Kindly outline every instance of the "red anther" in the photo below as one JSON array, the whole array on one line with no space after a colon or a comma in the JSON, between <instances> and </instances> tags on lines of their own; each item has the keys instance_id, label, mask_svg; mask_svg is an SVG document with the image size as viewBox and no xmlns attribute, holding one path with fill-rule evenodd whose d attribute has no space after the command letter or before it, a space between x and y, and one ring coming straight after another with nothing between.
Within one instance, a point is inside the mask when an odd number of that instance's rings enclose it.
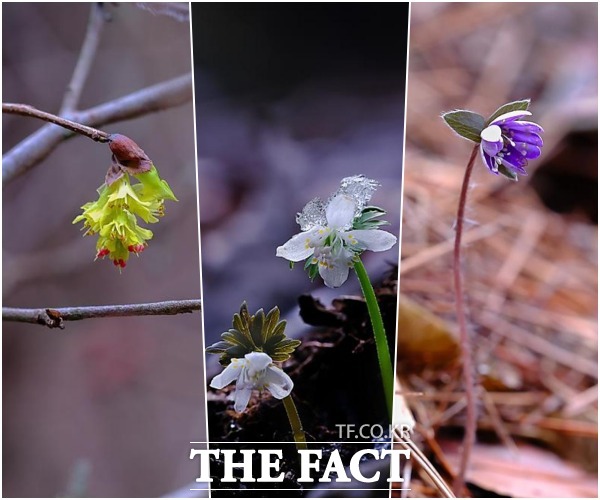
<instances>
[{"instance_id":1,"label":"red anther","mask_svg":"<svg viewBox=\"0 0 600 500\"><path fill-rule=\"evenodd\" d=\"M100 250L99 250L97 254L98 259L99 258L104 257L110 253L110 252L108 249L104 248Z\"/></svg>"},{"instance_id":2,"label":"red anther","mask_svg":"<svg viewBox=\"0 0 600 500\"><path fill-rule=\"evenodd\" d=\"M137 244L135 245L129 245L127 249L131 252L137 253L135 254L142 252L145 248L146 247L142 244Z\"/></svg>"},{"instance_id":3,"label":"red anther","mask_svg":"<svg viewBox=\"0 0 600 500\"><path fill-rule=\"evenodd\" d=\"M123 259L119 259L119 265L121 268L125 268L126 267L126 263Z\"/></svg>"},{"instance_id":4,"label":"red anther","mask_svg":"<svg viewBox=\"0 0 600 500\"><path fill-rule=\"evenodd\" d=\"M120 263L119 265L119 260L115 259L114 261L113 259L113 264L118 267L119 267Z\"/></svg>"}]
</instances>

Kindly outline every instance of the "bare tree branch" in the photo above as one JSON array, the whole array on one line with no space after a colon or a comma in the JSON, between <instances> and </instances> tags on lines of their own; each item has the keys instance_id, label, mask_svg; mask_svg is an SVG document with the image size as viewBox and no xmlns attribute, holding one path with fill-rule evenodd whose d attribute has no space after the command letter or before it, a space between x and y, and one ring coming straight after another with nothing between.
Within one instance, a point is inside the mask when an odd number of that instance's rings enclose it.
<instances>
[{"instance_id":1,"label":"bare tree branch","mask_svg":"<svg viewBox=\"0 0 600 500\"><path fill-rule=\"evenodd\" d=\"M180 22L189 22L189 2L142 2L140 3L136 3L136 6L155 15L163 15L168 16Z\"/></svg>"},{"instance_id":2,"label":"bare tree branch","mask_svg":"<svg viewBox=\"0 0 600 500\"><path fill-rule=\"evenodd\" d=\"M64 321L75 321L92 318L158 315L174 315L184 313L190 313L201 309L201 300L197 299L179 300L139 304L76 307L29 309L2 307L2 317L3 321L23 322L44 325L50 328L59 328L64 329Z\"/></svg>"},{"instance_id":3,"label":"bare tree branch","mask_svg":"<svg viewBox=\"0 0 600 500\"><path fill-rule=\"evenodd\" d=\"M192 99L192 75L190 73L171 80L145 88L114 100L77 113L77 121L92 126L97 126L131 119L148 114L184 104Z\"/></svg>"},{"instance_id":4,"label":"bare tree branch","mask_svg":"<svg viewBox=\"0 0 600 500\"><path fill-rule=\"evenodd\" d=\"M85 38L70 82L67 87L59 114L64 115L75 110L77 106L97 50L103 28L106 21L106 17L101 4L97 3L92 3Z\"/></svg>"},{"instance_id":5,"label":"bare tree branch","mask_svg":"<svg viewBox=\"0 0 600 500\"><path fill-rule=\"evenodd\" d=\"M37 118L44 121L58 125L77 134L84 135L97 142L105 143L110 141L110 134L104 132L58 116L50 113L39 110L30 105L13 103L2 103L2 113L13 114L29 117Z\"/></svg>"},{"instance_id":6,"label":"bare tree branch","mask_svg":"<svg viewBox=\"0 0 600 500\"><path fill-rule=\"evenodd\" d=\"M95 127L130 119L183 104L192 99L192 78L191 73L137 91L117 99L86 110L70 114L69 119L74 122L88 126ZM74 132L66 131L54 125L46 125L19 143L3 156L2 163L3 185L4 186L46 158L63 141L73 136Z\"/></svg>"}]
</instances>

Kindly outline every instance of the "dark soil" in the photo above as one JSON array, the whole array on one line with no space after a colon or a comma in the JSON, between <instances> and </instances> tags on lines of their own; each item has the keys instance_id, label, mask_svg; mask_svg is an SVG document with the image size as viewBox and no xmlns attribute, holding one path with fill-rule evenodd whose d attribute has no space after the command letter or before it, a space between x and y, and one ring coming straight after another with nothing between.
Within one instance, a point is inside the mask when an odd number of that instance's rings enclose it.
<instances>
[{"instance_id":1,"label":"dark soil","mask_svg":"<svg viewBox=\"0 0 600 500\"><path fill-rule=\"evenodd\" d=\"M364 300L360 297L345 297L334 300L331 308L326 308L310 296L306 295L299 298L301 316L305 322L315 326L284 367L295 383L293 396L309 442L309 448L323 450L322 469L333 451L338 450L346 467L354 453L364 448L379 449L389 447L389 425L370 322ZM280 471L285 474L283 483L223 483L223 462L219 459L211 459L211 497L257 496L268 497L297 497L308 496L314 484L297 482L299 472L298 457L283 404L268 393L255 396L244 413L238 414L234 411L225 391L209 391L208 411L211 448L232 449L283 449ZM395 280L387 280L377 291L391 351L394 347L396 308L396 296ZM253 478L260 475L260 457L255 454ZM370 491L363 496L389 496L387 491ZM342 432L339 424L352 424L356 426L349 434L345 427ZM237 477L241 477L242 469L236 469ZM241 461L241 455L236 455L236 461ZM258 492L257 487L269 489ZM358 432L364 424L361 437Z\"/></svg>"}]
</instances>

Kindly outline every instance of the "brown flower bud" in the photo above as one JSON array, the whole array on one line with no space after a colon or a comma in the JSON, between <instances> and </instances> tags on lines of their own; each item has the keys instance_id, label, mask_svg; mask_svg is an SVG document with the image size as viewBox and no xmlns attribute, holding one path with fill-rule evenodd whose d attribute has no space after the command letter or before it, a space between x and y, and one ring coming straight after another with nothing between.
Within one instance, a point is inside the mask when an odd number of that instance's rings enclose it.
<instances>
[{"instance_id":1,"label":"brown flower bud","mask_svg":"<svg viewBox=\"0 0 600 500\"><path fill-rule=\"evenodd\" d=\"M109 146L113 154L113 163L117 165L125 171L131 174L138 174L149 171L152 166L152 162L143 150L131 139L121 134L111 134L110 139Z\"/></svg>"}]
</instances>

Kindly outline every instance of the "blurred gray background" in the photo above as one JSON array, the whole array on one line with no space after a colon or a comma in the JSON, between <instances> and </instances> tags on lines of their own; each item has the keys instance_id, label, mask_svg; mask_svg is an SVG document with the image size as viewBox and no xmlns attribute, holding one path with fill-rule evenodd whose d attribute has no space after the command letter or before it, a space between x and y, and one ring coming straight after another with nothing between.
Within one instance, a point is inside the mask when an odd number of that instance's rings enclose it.
<instances>
[{"instance_id":1,"label":"blurred gray background","mask_svg":"<svg viewBox=\"0 0 600 500\"><path fill-rule=\"evenodd\" d=\"M371 202L386 209L390 226L384 228L397 236L399 229L402 168L405 74L408 4L193 4L192 13L198 137L203 284L206 343L212 343L230 326L231 318L245 299L251 311L278 305L289 319L298 321L288 328L287 335L297 336L302 326L295 308L299 294L314 292L328 302L336 296L361 292L354 274L339 290L323 289L322 279L310 282L300 263L290 272L287 261L274 255L277 248L300 230L294 218L307 202L316 196L326 199L339 185L341 178L361 173L382 183ZM365 264L373 280L377 281L398 262L398 245L388 252L364 254ZM216 368L215 355L206 360L210 371Z\"/></svg>"},{"instance_id":2,"label":"blurred gray background","mask_svg":"<svg viewBox=\"0 0 600 500\"><path fill-rule=\"evenodd\" d=\"M202 338L200 313L167 317L96 319L67 324L65 331L49 330L41 326L3 323L3 492L5 496L54 496L73 493L73 481L81 483L80 493L91 496L158 496L191 482L198 471L188 458L189 441L205 439ZM193 108L191 100L186 105L100 128L130 136L145 150L181 201L166 204L166 216L151 228L156 235L139 259L133 256L122 275L109 261L94 261L96 238L83 238L79 226L70 225L83 204L96 198L111 158L107 147L80 136L63 143L41 164L3 188L3 305L17 307L47 307L135 303L200 297ZM56 114L78 56L92 4L53 4L3 4L3 102L22 102ZM82 110L191 71L189 22L140 9L134 4L103 4L113 20L107 23L79 106ZM3 115L3 153L43 125L39 120Z\"/></svg>"}]
</instances>

